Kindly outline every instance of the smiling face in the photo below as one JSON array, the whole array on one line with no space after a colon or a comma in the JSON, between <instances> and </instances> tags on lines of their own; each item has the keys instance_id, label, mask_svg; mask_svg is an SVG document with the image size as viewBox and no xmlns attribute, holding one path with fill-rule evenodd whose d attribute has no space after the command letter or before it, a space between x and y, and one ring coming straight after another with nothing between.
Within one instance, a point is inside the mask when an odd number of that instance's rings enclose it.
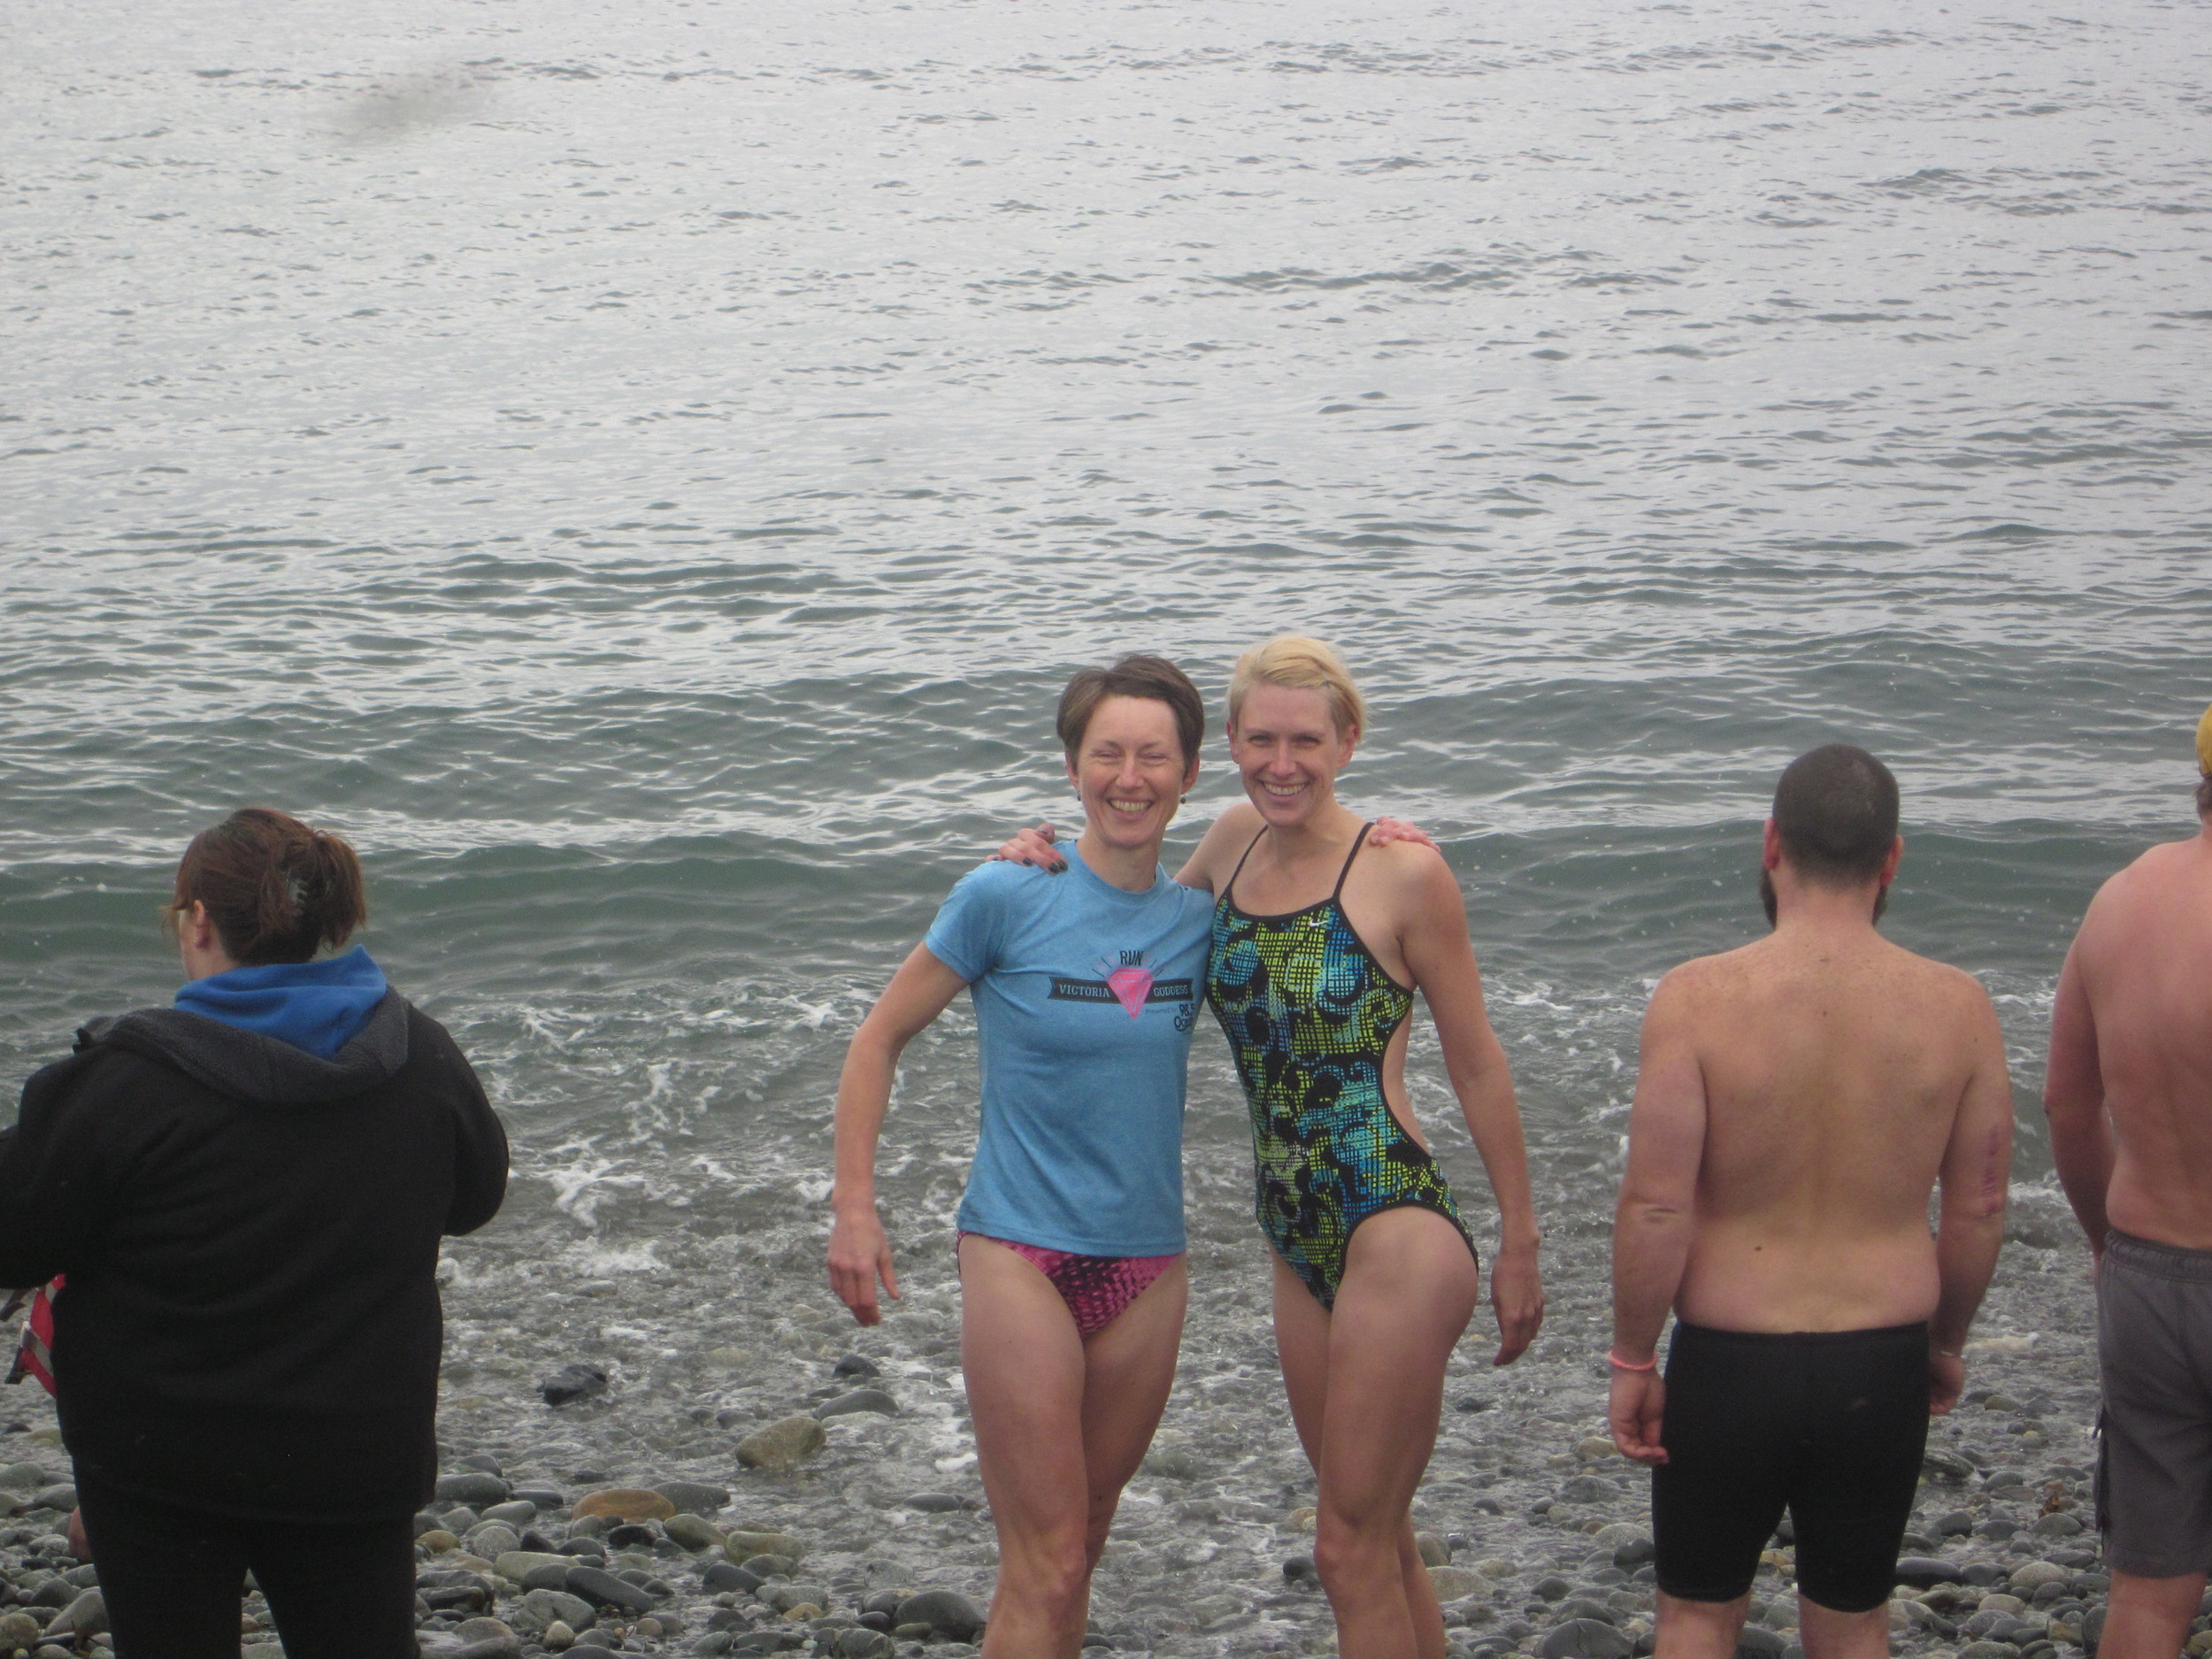
<instances>
[{"instance_id":1,"label":"smiling face","mask_svg":"<svg viewBox=\"0 0 2212 1659\"><path fill-rule=\"evenodd\" d=\"M1102 698L1089 719L1080 743L1068 763L1068 772L1084 807L1090 831L1110 847L1131 851L1158 844L1198 771L1196 757L1184 757L1173 710L1165 703L1148 697L1116 695Z\"/></svg>"},{"instance_id":2,"label":"smiling face","mask_svg":"<svg viewBox=\"0 0 2212 1659\"><path fill-rule=\"evenodd\" d=\"M1271 825L1287 828L1309 822L1316 812L1333 803L1333 776L1350 758L1357 735L1356 728L1340 733L1335 726L1327 693L1319 689L1298 689L1262 683L1250 688L1229 729L1232 752L1248 795Z\"/></svg>"}]
</instances>

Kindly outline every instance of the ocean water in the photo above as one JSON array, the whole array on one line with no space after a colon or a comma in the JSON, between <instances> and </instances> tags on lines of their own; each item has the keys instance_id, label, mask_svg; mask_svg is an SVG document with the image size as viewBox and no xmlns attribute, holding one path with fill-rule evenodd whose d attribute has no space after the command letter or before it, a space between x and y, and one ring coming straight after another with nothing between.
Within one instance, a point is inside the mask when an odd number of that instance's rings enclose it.
<instances>
[{"instance_id":1,"label":"ocean water","mask_svg":"<svg viewBox=\"0 0 2212 1659\"><path fill-rule=\"evenodd\" d=\"M0 24L0 1049L15 1077L61 1052L81 1018L166 996L175 977L154 913L188 834L238 803L274 803L350 835L371 869L373 952L473 1055L516 1139L509 1213L454 1252L457 1372L483 1434L526 1404L536 1368L595 1354L629 1381L576 1445L721 1456L703 1410L772 1403L761 1365L846 1343L819 1277L834 1071L852 1027L953 879L1016 824L1071 811L1049 734L1052 700L1072 667L1138 647L1178 657L1215 701L1242 645L1290 627L1336 641L1376 710L1344 796L1426 826L1460 872L1555 1240L1602 1240L1644 996L1666 965L1756 933L1755 829L1779 766L1820 741L1863 741L1899 772L1909 837L1891 933L1981 975L2006 1021L2029 1182L2048 1177L2035 1103L2055 973L2096 883L2147 842L2193 829L2191 728L2212 692L2212 42L2202 5L1509 4L1256 0L1212 5L392 0L19 6ZM960 1009L910 1051L885 1146L885 1196L917 1302L874 1339L933 1399L929 1455L964 1469L949 1340L949 1215L973 1131L973 1048ZM1270 1416L1241 1102L1210 1021L1194 1058L1189 1169L1201 1283L1191 1365L1240 1378L1220 1419ZM1414 1093L1462 1187L1484 1185L1430 1050ZM1566 1250L1555 1270L1555 1346L1602 1302L1601 1256ZM1194 827L1234 792L1218 742L1188 812Z\"/></svg>"}]
</instances>

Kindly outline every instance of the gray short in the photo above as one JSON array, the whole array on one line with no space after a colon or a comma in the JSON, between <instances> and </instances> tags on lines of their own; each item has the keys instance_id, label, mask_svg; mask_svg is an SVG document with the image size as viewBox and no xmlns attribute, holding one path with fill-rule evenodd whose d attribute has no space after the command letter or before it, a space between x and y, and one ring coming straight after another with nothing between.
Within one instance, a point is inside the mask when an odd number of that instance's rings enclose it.
<instances>
[{"instance_id":1,"label":"gray short","mask_svg":"<svg viewBox=\"0 0 2212 1659\"><path fill-rule=\"evenodd\" d=\"M2212 1565L2212 1250L2186 1249L2138 1239L2115 1230L2109 1233L2098 1280L2099 1349L2103 1396L2102 1431L2097 1475L2098 1512L2110 1567L2149 1578L2201 1573Z\"/></svg>"}]
</instances>

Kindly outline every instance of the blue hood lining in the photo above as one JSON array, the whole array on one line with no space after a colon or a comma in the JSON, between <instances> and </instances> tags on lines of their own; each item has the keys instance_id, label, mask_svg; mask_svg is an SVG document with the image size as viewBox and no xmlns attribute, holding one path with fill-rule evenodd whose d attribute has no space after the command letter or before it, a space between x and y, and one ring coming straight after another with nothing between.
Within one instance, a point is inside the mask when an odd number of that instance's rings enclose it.
<instances>
[{"instance_id":1,"label":"blue hood lining","mask_svg":"<svg viewBox=\"0 0 2212 1659\"><path fill-rule=\"evenodd\" d=\"M358 945L340 956L302 964L277 964L242 967L188 982L175 994L174 1008L290 1044L327 1061L360 1031L389 988L384 973Z\"/></svg>"}]
</instances>

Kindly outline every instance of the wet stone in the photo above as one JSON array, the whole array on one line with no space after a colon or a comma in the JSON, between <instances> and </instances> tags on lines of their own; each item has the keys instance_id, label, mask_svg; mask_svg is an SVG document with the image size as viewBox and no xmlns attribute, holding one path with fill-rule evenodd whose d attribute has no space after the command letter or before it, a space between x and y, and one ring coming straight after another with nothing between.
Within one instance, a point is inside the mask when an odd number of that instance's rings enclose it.
<instances>
[{"instance_id":1,"label":"wet stone","mask_svg":"<svg viewBox=\"0 0 2212 1659\"><path fill-rule=\"evenodd\" d=\"M905 1507L925 1513L949 1513L963 1510L966 1506L965 1502L955 1494L938 1493L922 1493L905 1499Z\"/></svg>"},{"instance_id":2,"label":"wet stone","mask_svg":"<svg viewBox=\"0 0 2212 1659\"><path fill-rule=\"evenodd\" d=\"M774 1422L740 1440L735 1452L741 1465L775 1471L791 1468L820 1451L826 1443L826 1432L818 1420L810 1416L798 1416Z\"/></svg>"},{"instance_id":3,"label":"wet stone","mask_svg":"<svg viewBox=\"0 0 2212 1659\"><path fill-rule=\"evenodd\" d=\"M74 1597L45 1628L42 1633L47 1640L60 1637L74 1640L86 1640L108 1630L108 1618L102 1593L91 1588Z\"/></svg>"},{"instance_id":4,"label":"wet stone","mask_svg":"<svg viewBox=\"0 0 2212 1659\"><path fill-rule=\"evenodd\" d=\"M841 1416L865 1413L893 1417L899 1415L900 1409L895 1400L886 1392L876 1388L860 1388L837 1396L815 1408L812 1415L818 1422Z\"/></svg>"},{"instance_id":5,"label":"wet stone","mask_svg":"<svg viewBox=\"0 0 2212 1659\"><path fill-rule=\"evenodd\" d=\"M537 1571L557 1571L564 1575L572 1563L566 1557L557 1554L534 1552L518 1549L499 1554L494 1560L494 1570L500 1576L518 1584L525 1582L527 1575Z\"/></svg>"},{"instance_id":6,"label":"wet stone","mask_svg":"<svg viewBox=\"0 0 2212 1659\"><path fill-rule=\"evenodd\" d=\"M918 1624L955 1641L972 1642L984 1623L983 1610L972 1601L956 1591L927 1590L904 1600L895 1617L895 1627Z\"/></svg>"},{"instance_id":7,"label":"wet stone","mask_svg":"<svg viewBox=\"0 0 2212 1659\"><path fill-rule=\"evenodd\" d=\"M465 1505L476 1509L506 1501L510 1493L508 1484L500 1477L482 1471L470 1470L442 1476L434 1488L434 1501L440 1505Z\"/></svg>"},{"instance_id":8,"label":"wet stone","mask_svg":"<svg viewBox=\"0 0 2212 1659\"><path fill-rule=\"evenodd\" d=\"M635 1615L648 1613L659 1599L645 1589L602 1569L580 1565L569 1569L566 1585L568 1593L597 1605Z\"/></svg>"},{"instance_id":9,"label":"wet stone","mask_svg":"<svg viewBox=\"0 0 2212 1659\"><path fill-rule=\"evenodd\" d=\"M602 1367L588 1363L575 1363L561 1367L540 1382L538 1391L548 1405L556 1408L606 1393L609 1375ZM574 1477L580 1481L606 1478L595 1472L578 1471Z\"/></svg>"},{"instance_id":10,"label":"wet stone","mask_svg":"<svg viewBox=\"0 0 2212 1659\"><path fill-rule=\"evenodd\" d=\"M766 1586L758 1594L763 1603L780 1614L787 1614L803 1606L810 1606L819 1609L830 1601L830 1594L826 1586L808 1584L789 1584Z\"/></svg>"},{"instance_id":11,"label":"wet stone","mask_svg":"<svg viewBox=\"0 0 2212 1659\"><path fill-rule=\"evenodd\" d=\"M713 1516L732 1502L732 1494L726 1488L703 1483L677 1480L661 1483L652 1489L669 1501L677 1514L701 1517Z\"/></svg>"},{"instance_id":12,"label":"wet stone","mask_svg":"<svg viewBox=\"0 0 2212 1659\"><path fill-rule=\"evenodd\" d=\"M520 1540L515 1530L501 1523L488 1521L471 1530L463 1541L472 1554L488 1559L495 1559L498 1555L518 1549Z\"/></svg>"},{"instance_id":13,"label":"wet stone","mask_svg":"<svg viewBox=\"0 0 2212 1659\"><path fill-rule=\"evenodd\" d=\"M1635 1644L1613 1624L1594 1619L1579 1617L1569 1619L1545 1633L1535 1648L1540 1659L1631 1659Z\"/></svg>"},{"instance_id":14,"label":"wet stone","mask_svg":"<svg viewBox=\"0 0 2212 1659\"><path fill-rule=\"evenodd\" d=\"M833 1375L841 1379L872 1379L880 1375L880 1369L876 1363L864 1356L857 1355L848 1355L838 1361L833 1369Z\"/></svg>"},{"instance_id":15,"label":"wet stone","mask_svg":"<svg viewBox=\"0 0 2212 1659\"><path fill-rule=\"evenodd\" d=\"M662 1520L676 1513L673 1502L659 1493L649 1489L620 1487L594 1491L578 1501L572 1512L578 1517L600 1517L613 1520L633 1523L648 1520Z\"/></svg>"},{"instance_id":16,"label":"wet stone","mask_svg":"<svg viewBox=\"0 0 2212 1659\"><path fill-rule=\"evenodd\" d=\"M667 1538L688 1550L698 1551L720 1548L725 1541L724 1535L697 1514L678 1514L663 1524L662 1531Z\"/></svg>"},{"instance_id":17,"label":"wet stone","mask_svg":"<svg viewBox=\"0 0 2212 1659\"><path fill-rule=\"evenodd\" d=\"M735 1529L727 1533L726 1548L732 1560L742 1564L749 1557L767 1555L787 1558L795 1562L804 1559L807 1548L797 1539L787 1533L750 1529Z\"/></svg>"}]
</instances>

